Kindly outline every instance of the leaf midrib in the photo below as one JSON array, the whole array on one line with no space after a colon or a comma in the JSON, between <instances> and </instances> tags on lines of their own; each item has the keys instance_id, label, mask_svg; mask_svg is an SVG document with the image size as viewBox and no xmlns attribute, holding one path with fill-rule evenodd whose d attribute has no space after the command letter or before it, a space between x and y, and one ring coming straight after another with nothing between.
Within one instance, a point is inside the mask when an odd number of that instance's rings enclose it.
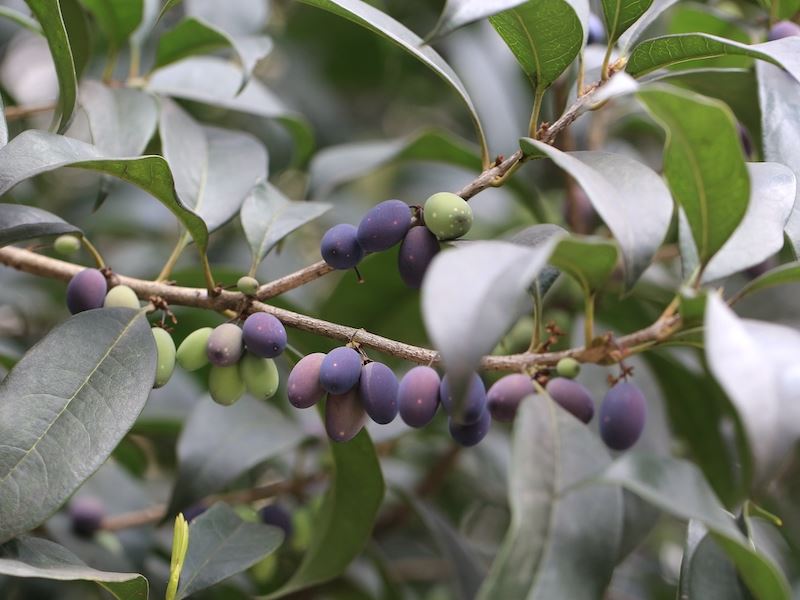
<instances>
[{"instance_id":1,"label":"leaf midrib","mask_svg":"<svg viewBox=\"0 0 800 600\"><path fill-rule=\"evenodd\" d=\"M541 86L542 76L542 71L540 57L535 44L524 20L515 8L512 12L519 22L520 26L525 34L531 49L536 69L534 85L537 89Z\"/></svg>"}]
</instances>

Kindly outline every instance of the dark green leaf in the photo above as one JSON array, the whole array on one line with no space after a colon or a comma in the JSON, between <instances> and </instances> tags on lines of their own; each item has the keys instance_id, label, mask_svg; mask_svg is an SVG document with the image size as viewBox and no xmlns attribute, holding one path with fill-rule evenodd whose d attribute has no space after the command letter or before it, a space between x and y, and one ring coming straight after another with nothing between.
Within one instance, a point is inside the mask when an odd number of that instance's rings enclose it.
<instances>
[{"instance_id":1,"label":"dark green leaf","mask_svg":"<svg viewBox=\"0 0 800 600\"><path fill-rule=\"evenodd\" d=\"M142 313L128 309L103 309L80 313L54 329L23 357L0 385L0 439L4 440L0 453L0 540L5 541L40 524L62 504L107 458L132 425L144 406L154 381L156 356L154 340L147 321Z\"/></svg>"},{"instance_id":2,"label":"dark green leaf","mask_svg":"<svg viewBox=\"0 0 800 600\"><path fill-rule=\"evenodd\" d=\"M528 0L447 0L441 14L438 22L433 31L428 36L428 40L444 36L468 24L494 15L522 4Z\"/></svg>"},{"instance_id":3,"label":"dark green leaf","mask_svg":"<svg viewBox=\"0 0 800 600\"><path fill-rule=\"evenodd\" d=\"M0 545L0 574L16 577L69 581L83 580L94 582L118 600L148 600L148 581L143 575L136 573L120 573L100 571L87 566L69 550L49 540L27 536L23 536Z\"/></svg>"},{"instance_id":4,"label":"dark green leaf","mask_svg":"<svg viewBox=\"0 0 800 600\"><path fill-rule=\"evenodd\" d=\"M223 503L217 503L193 521L189 528L189 545L181 575L177 598L179 600L190 596L247 569L266 556L276 551L283 541L283 534L280 529L260 523L243 521L230 506Z\"/></svg>"},{"instance_id":5,"label":"dark green leaf","mask_svg":"<svg viewBox=\"0 0 800 600\"><path fill-rule=\"evenodd\" d=\"M35 207L15 204L0 203L0 247L18 242L41 237L51 237L69 233L73 234L82 235L82 231L53 214Z\"/></svg>"},{"instance_id":6,"label":"dark green leaf","mask_svg":"<svg viewBox=\"0 0 800 600\"><path fill-rule=\"evenodd\" d=\"M733 303L750 294L777 286L787 284L800 282L800 262L792 262L775 268L767 272L750 282L737 292L730 302Z\"/></svg>"},{"instance_id":7,"label":"dark green leaf","mask_svg":"<svg viewBox=\"0 0 800 600\"><path fill-rule=\"evenodd\" d=\"M616 42L621 35L645 14L652 4L653 0L601 0L602 9L610 44Z\"/></svg>"},{"instance_id":8,"label":"dark green leaf","mask_svg":"<svg viewBox=\"0 0 800 600\"><path fill-rule=\"evenodd\" d=\"M550 258L550 263L554 266L570 275L578 281L587 293L596 291L602 288L606 283L616 267L618 255L617 246L612 242L599 238L568 237L561 240Z\"/></svg>"},{"instance_id":9,"label":"dark green leaf","mask_svg":"<svg viewBox=\"0 0 800 600\"><path fill-rule=\"evenodd\" d=\"M158 118L158 106L155 98L148 93L129 88L111 88L97 81L87 80L82 83L80 90L80 103L88 118L93 144L103 151L113 156L138 156L142 153L155 132Z\"/></svg>"},{"instance_id":10,"label":"dark green leaf","mask_svg":"<svg viewBox=\"0 0 800 600\"><path fill-rule=\"evenodd\" d=\"M29 16L18 11L5 6L0 6L0 18L7 19L26 29L27 29L33 33L41 35L43 33L41 27L38 22Z\"/></svg>"},{"instance_id":11,"label":"dark green leaf","mask_svg":"<svg viewBox=\"0 0 800 600\"><path fill-rule=\"evenodd\" d=\"M800 10L800 0L771 0L770 4L772 8L771 13L779 20L792 19Z\"/></svg>"},{"instance_id":12,"label":"dark green leaf","mask_svg":"<svg viewBox=\"0 0 800 600\"><path fill-rule=\"evenodd\" d=\"M735 567L724 552L702 524L696 521L690 521L688 525L687 539L681 564L679 587L681 600L746 600L750 598L738 577Z\"/></svg>"},{"instance_id":13,"label":"dark green leaf","mask_svg":"<svg viewBox=\"0 0 800 600\"><path fill-rule=\"evenodd\" d=\"M712 6L689 3L677 5L672 13L666 33L673 34L704 33L746 44L752 42L750 33L744 30L739 22L726 13ZM695 64L691 61L681 64L680 70L694 67L699 68L722 68L729 67L750 68L753 59L738 54L700 59Z\"/></svg>"},{"instance_id":14,"label":"dark green leaf","mask_svg":"<svg viewBox=\"0 0 800 600\"><path fill-rule=\"evenodd\" d=\"M117 49L123 47L127 42L129 37L136 29L142 20L144 11L143 0L79 0L93 16L98 26L108 40L111 47Z\"/></svg>"},{"instance_id":15,"label":"dark green leaf","mask_svg":"<svg viewBox=\"0 0 800 600\"><path fill-rule=\"evenodd\" d=\"M678 2L678 0L651 0L649 9L619 37L619 46L623 54L627 54L628 50L641 36L649 26L653 24L662 13Z\"/></svg>"},{"instance_id":16,"label":"dark green leaf","mask_svg":"<svg viewBox=\"0 0 800 600\"><path fill-rule=\"evenodd\" d=\"M69 42L75 70L76 80L80 81L87 65L92 51L91 44L91 36L87 17L78 0L59 0L62 16Z\"/></svg>"}]
</instances>

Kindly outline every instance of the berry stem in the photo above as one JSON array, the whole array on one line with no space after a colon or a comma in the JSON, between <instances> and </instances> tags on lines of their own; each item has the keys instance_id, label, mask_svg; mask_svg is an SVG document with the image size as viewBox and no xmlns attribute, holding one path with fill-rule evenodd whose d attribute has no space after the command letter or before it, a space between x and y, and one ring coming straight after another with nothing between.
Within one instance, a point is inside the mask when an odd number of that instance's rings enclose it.
<instances>
[{"instance_id":1,"label":"berry stem","mask_svg":"<svg viewBox=\"0 0 800 600\"><path fill-rule=\"evenodd\" d=\"M184 231L180 236L172 252L163 267L156 280L158 282L166 281L170 276L176 264L189 241L189 235Z\"/></svg>"},{"instance_id":2,"label":"berry stem","mask_svg":"<svg viewBox=\"0 0 800 600\"><path fill-rule=\"evenodd\" d=\"M87 237L83 236L80 238L82 243L85 248L92 256L98 269L102 269L106 267L105 261L100 253L94 245L89 241Z\"/></svg>"}]
</instances>

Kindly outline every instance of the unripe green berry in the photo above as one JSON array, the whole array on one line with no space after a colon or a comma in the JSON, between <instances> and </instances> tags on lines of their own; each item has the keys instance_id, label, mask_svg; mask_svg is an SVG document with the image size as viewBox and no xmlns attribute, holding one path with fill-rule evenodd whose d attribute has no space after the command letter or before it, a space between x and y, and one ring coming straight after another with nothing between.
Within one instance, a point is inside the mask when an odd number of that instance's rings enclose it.
<instances>
[{"instance_id":1,"label":"unripe green berry","mask_svg":"<svg viewBox=\"0 0 800 600\"><path fill-rule=\"evenodd\" d=\"M245 392L245 385L240 375L239 366L235 364L228 366L222 366L212 365L209 375L208 384L210 394L213 400L219 404L227 406L233 404L240 399Z\"/></svg>"},{"instance_id":2,"label":"unripe green berry","mask_svg":"<svg viewBox=\"0 0 800 600\"><path fill-rule=\"evenodd\" d=\"M57 253L64 256L69 256L75 254L80 248L81 243L79 238L73 235L66 234L58 237L54 242L54 248Z\"/></svg>"},{"instance_id":3,"label":"unripe green berry","mask_svg":"<svg viewBox=\"0 0 800 600\"><path fill-rule=\"evenodd\" d=\"M214 329L210 327L204 327L193 332L185 338L178 348L176 357L179 365L186 371L194 371L206 366L209 362L206 349L208 339Z\"/></svg>"},{"instance_id":4,"label":"unripe green berry","mask_svg":"<svg viewBox=\"0 0 800 600\"><path fill-rule=\"evenodd\" d=\"M247 276L243 276L238 280L237 285L238 290L242 293L249 296L253 296L257 293L259 286L259 282L253 277Z\"/></svg>"},{"instance_id":5,"label":"unripe green berry","mask_svg":"<svg viewBox=\"0 0 800 600\"><path fill-rule=\"evenodd\" d=\"M250 353L246 353L239 363L240 375L246 386L248 393L257 398L266 400L271 397L277 392L279 385L279 374L276 365L272 359L258 357Z\"/></svg>"},{"instance_id":6,"label":"unripe green berry","mask_svg":"<svg viewBox=\"0 0 800 600\"><path fill-rule=\"evenodd\" d=\"M440 240L451 240L464 236L470 229L473 222L473 216L472 209L466 201L456 194L448 192L441 192L433 195L427 200L424 206L424 222L428 229Z\"/></svg>"},{"instance_id":7,"label":"unripe green berry","mask_svg":"<svg viewBox=\"0 0 800 600\"><path fill-rule=\"evenodd\" d=\"M574 379L580 373L580 363L572 357L561 358L557 364L556 369L559 376L567 378Z\"/></svg>"},{"instance_id":8,"label":"unripe green berry","mask_svg":"<svg viewBox=\"0 0 800 600\"><path fill-rule=\"evenodd\" d=\"M152 332L155 340L157 351L157 366L154 387L157 388L164 386L169 380L174 370L175 365L176 351L174 342L170 334L165 330L159 327L153 327Z\"/></svg>"},{"instance_id":9,"label":"unripe green berry","mask_svg":"<svg viewBox=\"0 0 800 600\"><path fill-rule=\"evenodd\" d=\"M117 285L107 292L104 302L104 308L120 307L136 309L137 310L141 308L139 300L133 289L125 285Z\"/></svg>"}]
</instances>

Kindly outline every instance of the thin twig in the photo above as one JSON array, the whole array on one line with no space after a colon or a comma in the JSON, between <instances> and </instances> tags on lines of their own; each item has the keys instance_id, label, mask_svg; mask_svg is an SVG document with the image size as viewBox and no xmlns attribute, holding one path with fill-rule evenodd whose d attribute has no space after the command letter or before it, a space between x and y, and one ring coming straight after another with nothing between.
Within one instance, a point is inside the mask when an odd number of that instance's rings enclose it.
<instances>
[{"instance_id":1,"label":"thin twig","mask_svg":"<svg viewBox=\"0 0 800 600\"><path fill-rule=\"evenodd\" d=\"M34 105L9 106L4 109L5 120L12 121L22 119L37 114L54 110L56 106L55 103L46 103L48 104Z\"/></svg>"}]
</instances>

